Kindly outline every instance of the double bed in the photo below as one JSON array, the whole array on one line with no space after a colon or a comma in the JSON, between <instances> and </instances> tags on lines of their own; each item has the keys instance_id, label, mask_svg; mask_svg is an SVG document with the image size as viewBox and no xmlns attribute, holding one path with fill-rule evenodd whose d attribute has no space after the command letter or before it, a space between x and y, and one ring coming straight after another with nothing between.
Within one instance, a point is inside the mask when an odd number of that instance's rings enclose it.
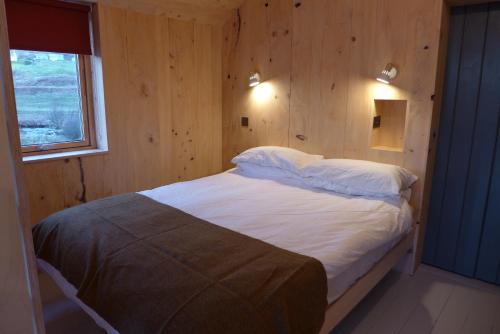
<instances>
[{"instance_id":1,"label":"double bed","mask_svg":"<svg viewBox=\"0 0 500 334\"><path fill-rule=\"evenodd\" d=\"M350 286L365 273L402 239L412 229L412 212L405 198L382 198L350 197L306 186L297 179L287 177L264 179L234 169L224 173L192 181L173 184L142 192L142 194L158 202L172 206L209 222L255 238L284 249L318 259L324 265L328 282L328 302L332 303Z\"/></svg>"},{"instance_id":2,"label":"double bed","mask_svg":"<svg viewBox=\"0 0 500 334\"><path fill-rule=\"evenodd\" d=\"M176 209L200 220L257 240L289 252L317 260L322 265L326 279L326 295L327 307L321 317L322 324L321 332L328 333L411 248L414 228L411 209L405 197L373 197L345 195L307 185L298 178L282 175L263 177L236 168L220 174L186 182L177 183L141 192L137 195L164 206ZM40 267L50 275L69 297L77 301L96 322L109 333L127 332L123 328L119 331L104 317L79 298L82 287L63 276L59 262L59 267L43 256L40 238L35 227L35 244ZM303 332L287 328L283 332ZM43 240L52 239L45 234ZM140 294L140 281L136 291Z\"/></svg>"}]
</instances>

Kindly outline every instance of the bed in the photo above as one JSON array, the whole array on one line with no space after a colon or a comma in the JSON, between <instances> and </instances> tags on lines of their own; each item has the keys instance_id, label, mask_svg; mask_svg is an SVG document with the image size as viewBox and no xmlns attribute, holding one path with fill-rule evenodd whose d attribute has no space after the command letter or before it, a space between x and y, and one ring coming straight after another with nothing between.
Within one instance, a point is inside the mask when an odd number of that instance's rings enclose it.
<instances>
[{"instance_id":1,"label":"bed","mask_svg":"<svg viewBox=\"0 0 500 334\"><path fill-rule=\"evenodd\" d=\"M412 247L413 229L412 211L405 197L378 198L344 195L308 186L297 178L281 176L263 178L246 173L239 169L233 169L223 173L191 181L177 183L142 192L138 194L161 204L175 208L209 223L247 236L288 251L316 259L320 262L326 275L328 306L325 313L321 333L328 333ZM69 297L78 302L87 313L103 328L109 333L118 333L109 323L77 297L77 291L56 268L46 261L39 259L40 267L49 274Z\"/></svg>"}]
</instances>

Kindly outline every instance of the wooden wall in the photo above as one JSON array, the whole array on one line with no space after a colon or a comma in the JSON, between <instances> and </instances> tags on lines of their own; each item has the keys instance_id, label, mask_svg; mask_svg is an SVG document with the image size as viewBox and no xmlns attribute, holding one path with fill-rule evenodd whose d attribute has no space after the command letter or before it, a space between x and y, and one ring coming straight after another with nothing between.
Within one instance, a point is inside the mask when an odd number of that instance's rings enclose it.
<instances>
[{"instance_id":1,"label":"wooden wall","mask_svg":"<svg viewBox=\"0 0 500 334\"><path fill-rule=\"evenodd\" d=\"M17 119L15 115L15 103L14 90L12 82L12 73L9 60L9 50L4 1L0 0L0 181L0 298L0 333L44 333L43 317L37 280L35 270L35 258L32 246L32 240L27 201L21 169L21 157L18 148L20 144L19 137L14 135L17 129Z\"/></svg>"},{"instance_id":2,"label":"wooden wall","mask_svg":"<svg viewBox=\"0 0 500 334\"><path fill-rule=\"evenodd\" d=\"M54 212L80 203L115 194L146 189L176 181L196 178L221 171L221 62L222 34L221 27L172 19L164 15L146 14L101 4L98 6L109 152L101 155L25 164L24 168L31 209L31 218L34 223Z\"/></svg>"},{"instance_id":3,"label":"wooden wall","mask_svg":"<svg viewBox=\"0 0 500 334\"><path fill-rule=\"evenodd\" d=\"M247 0L224 28L223 73L223 166L228 167L233 156L247 148L259 145L283 145L314 153L320 153L330 157L365 159L402 165L416 173L422 179L415 187L413 204L418 210L421 204L423 181L425 174L434 98L443 0L404 1L396 0ZM404 152L372 149L370 145L374 99L403 99L408 101ZM401 73L390 87L374 80L388 62L396 63ZM248 88L248 77L252 71L259 71L265 82L253 89ZM240 126L240 116L249 116L249 128Z\"/></svg>"}]
</instances>

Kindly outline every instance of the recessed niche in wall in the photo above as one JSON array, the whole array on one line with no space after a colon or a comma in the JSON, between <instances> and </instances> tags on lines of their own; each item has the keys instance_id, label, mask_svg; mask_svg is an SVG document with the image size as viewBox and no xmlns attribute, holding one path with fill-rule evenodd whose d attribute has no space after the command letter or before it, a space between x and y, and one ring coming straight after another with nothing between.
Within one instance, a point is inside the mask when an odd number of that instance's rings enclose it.
<instances>
[{"instance_id":1,"label":"recessed niche in wall","mask_svg":"<svg viewBox=\"0 0 500 334\"><path fill-rule=\"evenodd\" d=\"M407 111L407 100L375 100L375 114L373 120L373 125L371 139L371 148L374 149L391 151L402 152L404 148L405 127Z\"/></svg>"}]
</instances>

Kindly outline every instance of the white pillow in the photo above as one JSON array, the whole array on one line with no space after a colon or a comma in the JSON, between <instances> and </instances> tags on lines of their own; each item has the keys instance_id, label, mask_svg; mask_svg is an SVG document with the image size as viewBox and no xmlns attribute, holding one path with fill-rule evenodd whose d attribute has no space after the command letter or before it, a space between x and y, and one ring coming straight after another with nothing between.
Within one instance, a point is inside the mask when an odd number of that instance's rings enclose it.
<instances>
[{"instance_id":1,"label":"white pillow","mask_svg":"<svg viewBox=\"0 0 500 334\"><path fill-rule=\"evenodd\" d=\"M314 187L322 188L340 193L350 195L373 196L399 196L401 192L409 188L418 178L409 171L399 166L392 165L360 160L336 159L328 159L315 162L305 167L302 171L302 175L305 179L306 183Z\"/></svg>"},{"instance_id":2,"label":"white pillow","mask_svg":"<svg viewBox=\"0 0 500 334\"><path fill-rule=\"evenodd\" d=\"M405 199L409 202L410 202L412 194L412 190L413 189L409 188L405 190L402 190L401 193L401 197Z\"/></svg>"},{"instance_id":3,"label":"white pillow","mask_svg":"<svg viewBox=\"0 0 500 334\"><path fill-rule=\"evenodd\" d=\"M287 170L279 168L263 166L258 165L250 163L239 163L237 166L237 170L239 174L255 178L259 178L276 180L278 179L289 178L300 179L300 176Z\"/></svg>"},{"instance_id":4,"label":"white pillow","mask_svg":"<svg viewBox=\"0 0 500 334\"><path fill-rule=\"evenodd\" d=\"M300 174L300 170L305 166L312 163L323 159L323 156L319 155L312 155L291 148L271 146L263 146L249 149L232 159L232 163L238 165L242 163L248 163L261 166L278 168L286 170L293 173Z\"/></svg>"}]
</instances>

